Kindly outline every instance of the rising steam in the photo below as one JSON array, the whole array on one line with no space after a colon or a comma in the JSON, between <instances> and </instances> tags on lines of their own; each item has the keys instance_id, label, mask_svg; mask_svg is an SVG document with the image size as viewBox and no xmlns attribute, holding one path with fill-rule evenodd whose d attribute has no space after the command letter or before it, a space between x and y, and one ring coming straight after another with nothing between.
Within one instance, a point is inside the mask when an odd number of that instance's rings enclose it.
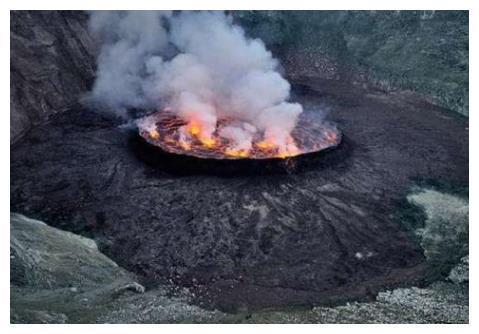
<instances>
[{"instance_id":1,"label":"rising steam","mask_svg":"<svg viewBox=\"0 0 479 334\"><path fill-rule=\"evenodd\" d=\"M133 12L95 12L91 14L90 27L92 33L103 43L99 54L97 76L89 100L99 108L114 111L121 115L126 115L125 111L130 108L158 110L169 109L188 123L181 130L181 136L195 135L206 145L212 142L213 134L226 138L232 143L232 150L250 150L253 136L259 133L263 136L264 142L287 151L296 149L290 135L302 110L301 104L287 102L290 92L290 85L276 70L278 64L261 40L247 38L242 28L233 24L231 18L220 12L150 12L137 11ZM226 127L218 128L219 119L233 120Z\"/></svg>"}]
</instances>

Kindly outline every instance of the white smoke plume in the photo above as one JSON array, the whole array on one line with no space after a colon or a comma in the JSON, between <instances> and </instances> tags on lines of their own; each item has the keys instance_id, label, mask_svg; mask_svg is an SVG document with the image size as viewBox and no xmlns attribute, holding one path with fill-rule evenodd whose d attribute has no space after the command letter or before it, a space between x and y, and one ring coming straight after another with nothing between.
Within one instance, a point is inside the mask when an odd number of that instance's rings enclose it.
<instances>
[{"instance_id":1,"label":"white smoke plume","mask_svg":"<svg viewBox=\"0 0 479 334\"><path fill-rule=\"evenodd\" d=\"M92 12L90 22L90 30L103 43L98 58L97 77L89 99L100 108L112 110L122 115L128 108L140 108L156 110L171 109L187 122L196 122L201 125L202 137L210 137L214 132L234 142L237 149L250 149L253 134L259 132L268 140L282 147L288 147L290 135L302 110L301 105L287 102L290 94L290 84L276 71L278 64L261 40L247 38L242 28L233 24L231 18L221 12L185 12L175 13L159 11L136 11L132 12ZM223 118L234 120L234 124L217 130L217 121Z\"/></svg>"}]
</instances>

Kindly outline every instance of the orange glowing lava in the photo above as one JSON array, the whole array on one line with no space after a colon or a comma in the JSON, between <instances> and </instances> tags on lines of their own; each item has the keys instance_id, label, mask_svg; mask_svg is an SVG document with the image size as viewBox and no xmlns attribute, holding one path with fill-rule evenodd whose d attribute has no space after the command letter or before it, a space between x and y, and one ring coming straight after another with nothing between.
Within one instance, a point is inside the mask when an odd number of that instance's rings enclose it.
<instances>
[{"instance_id":1,"label":"orange glowing lava","mask_svg":"<svg viewBox=\"0 0 479 334\"><path fill-rule=\"evenodd\" d=\"M155 130L150 130L149 133L150 138L154 139L152 140L157 140L161 137L160 136L158 131L154 129Z\"/></svg>"},{"instance_id":2,"label":"orange glowing lava","mask_svg":"<svg viewBox=\"0 0 479 334\"><path fill-rule=\"evenodd\" d=\"M226 148L224 152L227 155L231 157L241 158L245 158L249 157L250 154L249 151L245 150L237 150L229 148Z\"/></svg>"},{"instance_id":3,"label":"orange glowing lava","mask_svg":"<svg viewBox=\"0 0 479 334\"><path fill-rule=\"evenodd\" d=\"M216 140L212 138L208 137L205 137L199 136L198 139L202 144L204 146L207 148L214 148L216 145Z\"/></svg>"},{"instance_id":4,"label":"orange glowing lava","mask_svg":"<svg viewBox=\"0 0 479 334\"><path fill-rule=\"evenodd\" d=\"M261 150L262 150L266 151L275 149L275 144L267 140L262 140L262 141L255 143L255 146Z\"/></svg>"},{"instance_id":5,"label":"orange glowing lava","mask_svg":"<svg viewBox=\"0 0 479 334\"><path fill-rule=\"evenodd\" d=\"M207 148L211 149L215 147L216 143L216 140L209 135L207 133L205 130L203 125L199 121L195 120L191 120L186 126L186 130L191 136L196 137L196 138L201 144ZM188 145L184 145L184 143L182 144L187 147L188 147Z\"/></svg>"},{"instance_id":6,"label":"orange glowing lava","mask_svg":"<svg viewBox=\"0 0 479 334\"><path fill-rule=\"evenodd\" d=\"M255 133L246 147L240 147L230 139L219 136L219 130L233 123L225 119L218 120L215 131L207 131L207 127L197 120L191 120L187 122L170 112L162 111L149 116L138 123L140 133L149 143L159 147L165 151L172 153L192 155L201 158L224 159L264 159L279 158L283 159L322 150L326 148L338 145L341 139L341 134L335 127L327 123L311 121L301 115L296 127L286 139L281 141L281 145L272 138L264 138L262 133Z\"/></svg>"},{"instance_id":7,"label":"orange glowing lava","mask_svg":"<svg viewBox=\"0 0 479 334\"><path fill-rule=\"evenodd\" d=\"M187 126L187 130L191 135L196 136L200 135L201 131L201 128L200 123L194 120L193 120L189 122Z\"/></svg>"}]
</instances>

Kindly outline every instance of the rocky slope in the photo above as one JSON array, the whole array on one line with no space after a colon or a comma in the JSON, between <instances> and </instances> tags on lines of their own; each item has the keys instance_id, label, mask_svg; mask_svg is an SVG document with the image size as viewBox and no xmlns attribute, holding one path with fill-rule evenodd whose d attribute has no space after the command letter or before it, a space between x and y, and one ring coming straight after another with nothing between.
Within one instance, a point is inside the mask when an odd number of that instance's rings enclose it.
<instances>
[{"instance_id":1,"label":"rocky slope","mask_svg":"<svg viewBox=\"0 0 479 334\"><path fill-rule=\"evenodd\" d=\"M10 43L11 107L10 114L11 118L10 135L12 144L34 126L46 120L50 115L68 110L72 105L76 104L81 96L88 91L94 77L94 66L93 43L88 33L87 26L88 15L84 12L76 11L72 12L62 11L11 11Z\"/></svg>"},{"instance_id":2,"label":"rocky slope","mask_svg":"<svg viewBox=\"0 0 479 334\"><path fill-rule=\"evenodd\" d=\"M89 239L56 229L48 226L44 223L18 214L12 214L10 224L11 237L10 242L11 302L12 316L12 322L69 322L70 312L85 312L92 301L99 304L101 300L110 298L127 290L143 292L144 288L134 281L134 276L121 268L108 258L99 252L95 242Z\"/></svg>"},{"instance_id":3,"label":"rocky slope","mask_svg":"<svg viewBox=\"0 0 479 334\"><path fill-rule=\"evenodd\" d=\"M317 307L307 310L270 311L255 313L243 312L232 314L205 310L190 304L191 294L187 289L172 295L165 289L160 287L145 292L143 287L136 282L134 275L125 271L98 251L94 241L50 227L42 222L16 214L11 214L11 323L18 323L439 323L468 323L468 258L454 268L446 280L437 282L426 288L407 288L381 292L373 303L354 303L336 307Z\"/></svg>"}]
</instances>

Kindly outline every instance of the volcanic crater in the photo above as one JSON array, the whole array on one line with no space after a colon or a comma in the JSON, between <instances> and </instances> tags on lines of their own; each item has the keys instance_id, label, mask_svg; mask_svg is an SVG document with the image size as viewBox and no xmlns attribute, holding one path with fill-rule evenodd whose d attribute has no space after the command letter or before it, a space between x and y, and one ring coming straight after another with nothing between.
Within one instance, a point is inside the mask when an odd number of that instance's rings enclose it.
<instances>
[{"instance_id":1,"label":"volcanic crater","mask_svg":"<svg viewBox=\"0 0 479 334\"><path fill-rule=\"evenodd\" d=\"M411 231L397 221L395 215L408 193L418 180L433 179L451 183L459 187L468 185L467 118L427 103L414 95L403 92L391 93L349 85L344 82L307 78L292 79L295 97L308 111L330 110L328 118L339 126L343 134L342 143L333 150L306 157L310 162L306 167L291 170L283 174L253 172L265 165L253 165L251 172L239 173L216 164L218 173L211 172L207 159L201 159L191 166L192 157L176 154L176 162L167 166L172 156L149 150L157 148L152 145L143 146L136 130L121 128L121 123L78 106L52 117L49 122L30 131L11 150L11 209L45 221L54 226L95 238L104 252L122 266L138 274L147 288L162 284L170 286L174 295L176 288L188 288L192 293L192 301L204 307L232 311L338 303L346 301L372 299L380 289L424 283L439 274L429 265ZM178 173L178 169L189 167L187 173Z\"/></svg>"}]
</instances>

